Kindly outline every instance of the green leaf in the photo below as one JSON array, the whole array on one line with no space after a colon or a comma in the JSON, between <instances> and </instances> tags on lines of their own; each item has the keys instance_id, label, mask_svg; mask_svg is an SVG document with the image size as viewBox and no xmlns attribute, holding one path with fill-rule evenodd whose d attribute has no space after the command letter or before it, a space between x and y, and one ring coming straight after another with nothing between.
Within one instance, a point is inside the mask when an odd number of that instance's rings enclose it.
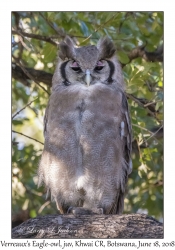
<instances>
[{"instance_id":1,"label":"green leaf","mask_svg":"<svg viewBox=\"0 0 175 250\"><path fill-rule=\"evenodd\" d=\"M20 120L12 120L12 124L16 126L17 125L22 125L24 123Z\"/></svg>"},{"instance_id":2,"label":"green leaf","mask_svg":"<svg viewBox=\"0 0 175 250\"><path fill-rule=\"evenodd\" d=\"M132 68L131 64L128 64L124 66L123 70L124 74L126 74L127 77L131 77L132 69Z\"/></svg>"},{"instance_id":3,"label":"green leaf","mask_svg":"<svg viewBox=\"0 0 175 250\"><path fill-rule=\"evenodd\" d=\"M163 82L161 81L159 81L158 84L159 87L163 87Z\"/></svg>"},{"instance_id":4,"label":"green leaf","mask_svg":"<svg viewBox=\"0 0 175 250\"><path fill-rule=\"evenodd\" d=\"M32 209L32 211L31 209L29 214L31 218L35 218L37 215L36 210Z\"/></svg>"},{"instance_id":5,"label":"green leaf","mask_svg":"<svg viewBox=\"0 0 175 250\"><path fill-rule=\"evenodd\" d=\"M42 52L44 56L44 61L47 62L53 62L55 59L57 54L57 50L55 46L49 43L45 43L44 47L43 45L43 50Z\"/></svg>"},{"instance_id":6,"label":"green leaf","mask_svg":"<svg viewBox=\"0 0 175 250\"><path fill-rule=\"evenodd\" d=\"M162 105L162 102L157 102L156 105L155 110L158 111L161 106L162 108L163 103Z\"/></svg>"},{"instance_id":7,"label":"green leaf","mask_svg":"<svg viewBox=\"0 0 175 250\"><path fill-rule=\"evenodd\" d=\"M87 26L86 26L85 22L81 21L79 21L79 24L81 28L82 32L84 36L88 36L89 35L89 31Z\"/></svg>"},{"instance_id":8,"label":"green leaf","mask_svg":"<svg viewBox=\"0 0 175 250\"><path fill-rule=\"evenodd\" d=\"M129 58L127 54L126 53L122 51L118 51L118 58L121 63L126 64L129 62Z\"/></svg>"}]
</instances>

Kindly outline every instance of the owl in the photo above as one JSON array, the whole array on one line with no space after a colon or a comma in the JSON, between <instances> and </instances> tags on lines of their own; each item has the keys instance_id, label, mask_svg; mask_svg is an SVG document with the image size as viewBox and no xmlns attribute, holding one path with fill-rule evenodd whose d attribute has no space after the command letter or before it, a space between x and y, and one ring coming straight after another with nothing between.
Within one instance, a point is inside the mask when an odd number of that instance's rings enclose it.
<instances>
[{"instance_id":1,"label":"owl","mask_svg":"<svg viewBox=\"0 0 175 250\"><path fill-rule=\"evenodd\" d=\"M45 139L44 148L38 170L39 187L43 182L47 190L47 194L51 194L52 200L55 200L58 209L60 213L64 213L71 212L76 214L85 213L122 214L124 205L124 198L128 176L131 172L132 168L131 153L131 125L126 95L125 94L125 86L120 65L115 54L115 47L112 41L107 37L103 38L98 41L97 46L93 45L80 47L76 47L70 37L66 37L60 44L58 61L52 82L52 91L45 114L44 121L44 135Z\"/></svg>"}]
</instances>

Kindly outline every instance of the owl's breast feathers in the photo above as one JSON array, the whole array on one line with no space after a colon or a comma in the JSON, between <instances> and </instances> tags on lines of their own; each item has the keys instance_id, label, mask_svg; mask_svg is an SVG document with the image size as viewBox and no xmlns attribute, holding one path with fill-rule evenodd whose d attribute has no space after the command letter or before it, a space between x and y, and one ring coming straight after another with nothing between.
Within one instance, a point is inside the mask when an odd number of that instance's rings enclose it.
<instances>
[{"instance_id":1,"label":"owl's breast feathers","mask_svg":"<svg viewBox=\"0 0 175 250\"><path fill-rule=\"evenodd\" d=\"M51 95L45 116L45 142L44 149L38 173L40 182L44 182L54 198L62 205L65 203L71 206L75 206L81 201L84 207L90 208L93 207L103 207L107 213L120 213L123 208L123 197L128 176L131 171L131 127L128 112L127 100L124 93L119 89L97 83L88 88L84 86L61 86L55 91Z\"/></svg>"}]
</instances>

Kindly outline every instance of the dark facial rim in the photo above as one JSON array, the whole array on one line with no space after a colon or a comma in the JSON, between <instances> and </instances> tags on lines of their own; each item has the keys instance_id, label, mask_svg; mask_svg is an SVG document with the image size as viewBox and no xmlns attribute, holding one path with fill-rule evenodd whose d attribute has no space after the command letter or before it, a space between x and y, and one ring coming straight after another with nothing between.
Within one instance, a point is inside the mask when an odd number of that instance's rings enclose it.
<instances>
[{"instance_id":1,"label":"dark facial rim","mask_svg":"<svg viewBox=\"0 0 175 250\"><path fill-rule=\"evenodd\" d=\"M113 80L112 79L113 73L114 75L114 70L115 68L113 62L112 62L108 60L106 60L108 64L110 69L110 73L108 79L107 80L110 84Z\"/></svg>"},{"instance_id":2,"label":"dark facial rim","mask_svg":"<svg viewBox=\"0 0 175 250\"><path fill-rule=\"evenodd\" d=\"M60 68L61 75L63 79L63 80L68 82L66 76L65 70L66 66L69 61L67 61L63 63Z\"/></svg>"}]
</instances>

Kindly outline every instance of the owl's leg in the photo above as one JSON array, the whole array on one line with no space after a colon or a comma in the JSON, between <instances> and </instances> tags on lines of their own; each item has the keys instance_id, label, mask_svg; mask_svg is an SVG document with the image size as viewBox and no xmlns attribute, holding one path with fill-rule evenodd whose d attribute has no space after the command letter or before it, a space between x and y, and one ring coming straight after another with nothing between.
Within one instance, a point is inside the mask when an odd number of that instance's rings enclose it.
<instances>
[{"instance_id":1,"label":"owl's leg","mask_svg":"<svg viewBox=\"0 0 175 250\"><path fill-rule=\"evenodd\" d=\"M69 213L76 215L88 215L99 214L103 214L104 210L103 212L103 208L95 208L89 209L82 207L69 207L68 211L66 212Z\"/></svg>"}]
</instances>

